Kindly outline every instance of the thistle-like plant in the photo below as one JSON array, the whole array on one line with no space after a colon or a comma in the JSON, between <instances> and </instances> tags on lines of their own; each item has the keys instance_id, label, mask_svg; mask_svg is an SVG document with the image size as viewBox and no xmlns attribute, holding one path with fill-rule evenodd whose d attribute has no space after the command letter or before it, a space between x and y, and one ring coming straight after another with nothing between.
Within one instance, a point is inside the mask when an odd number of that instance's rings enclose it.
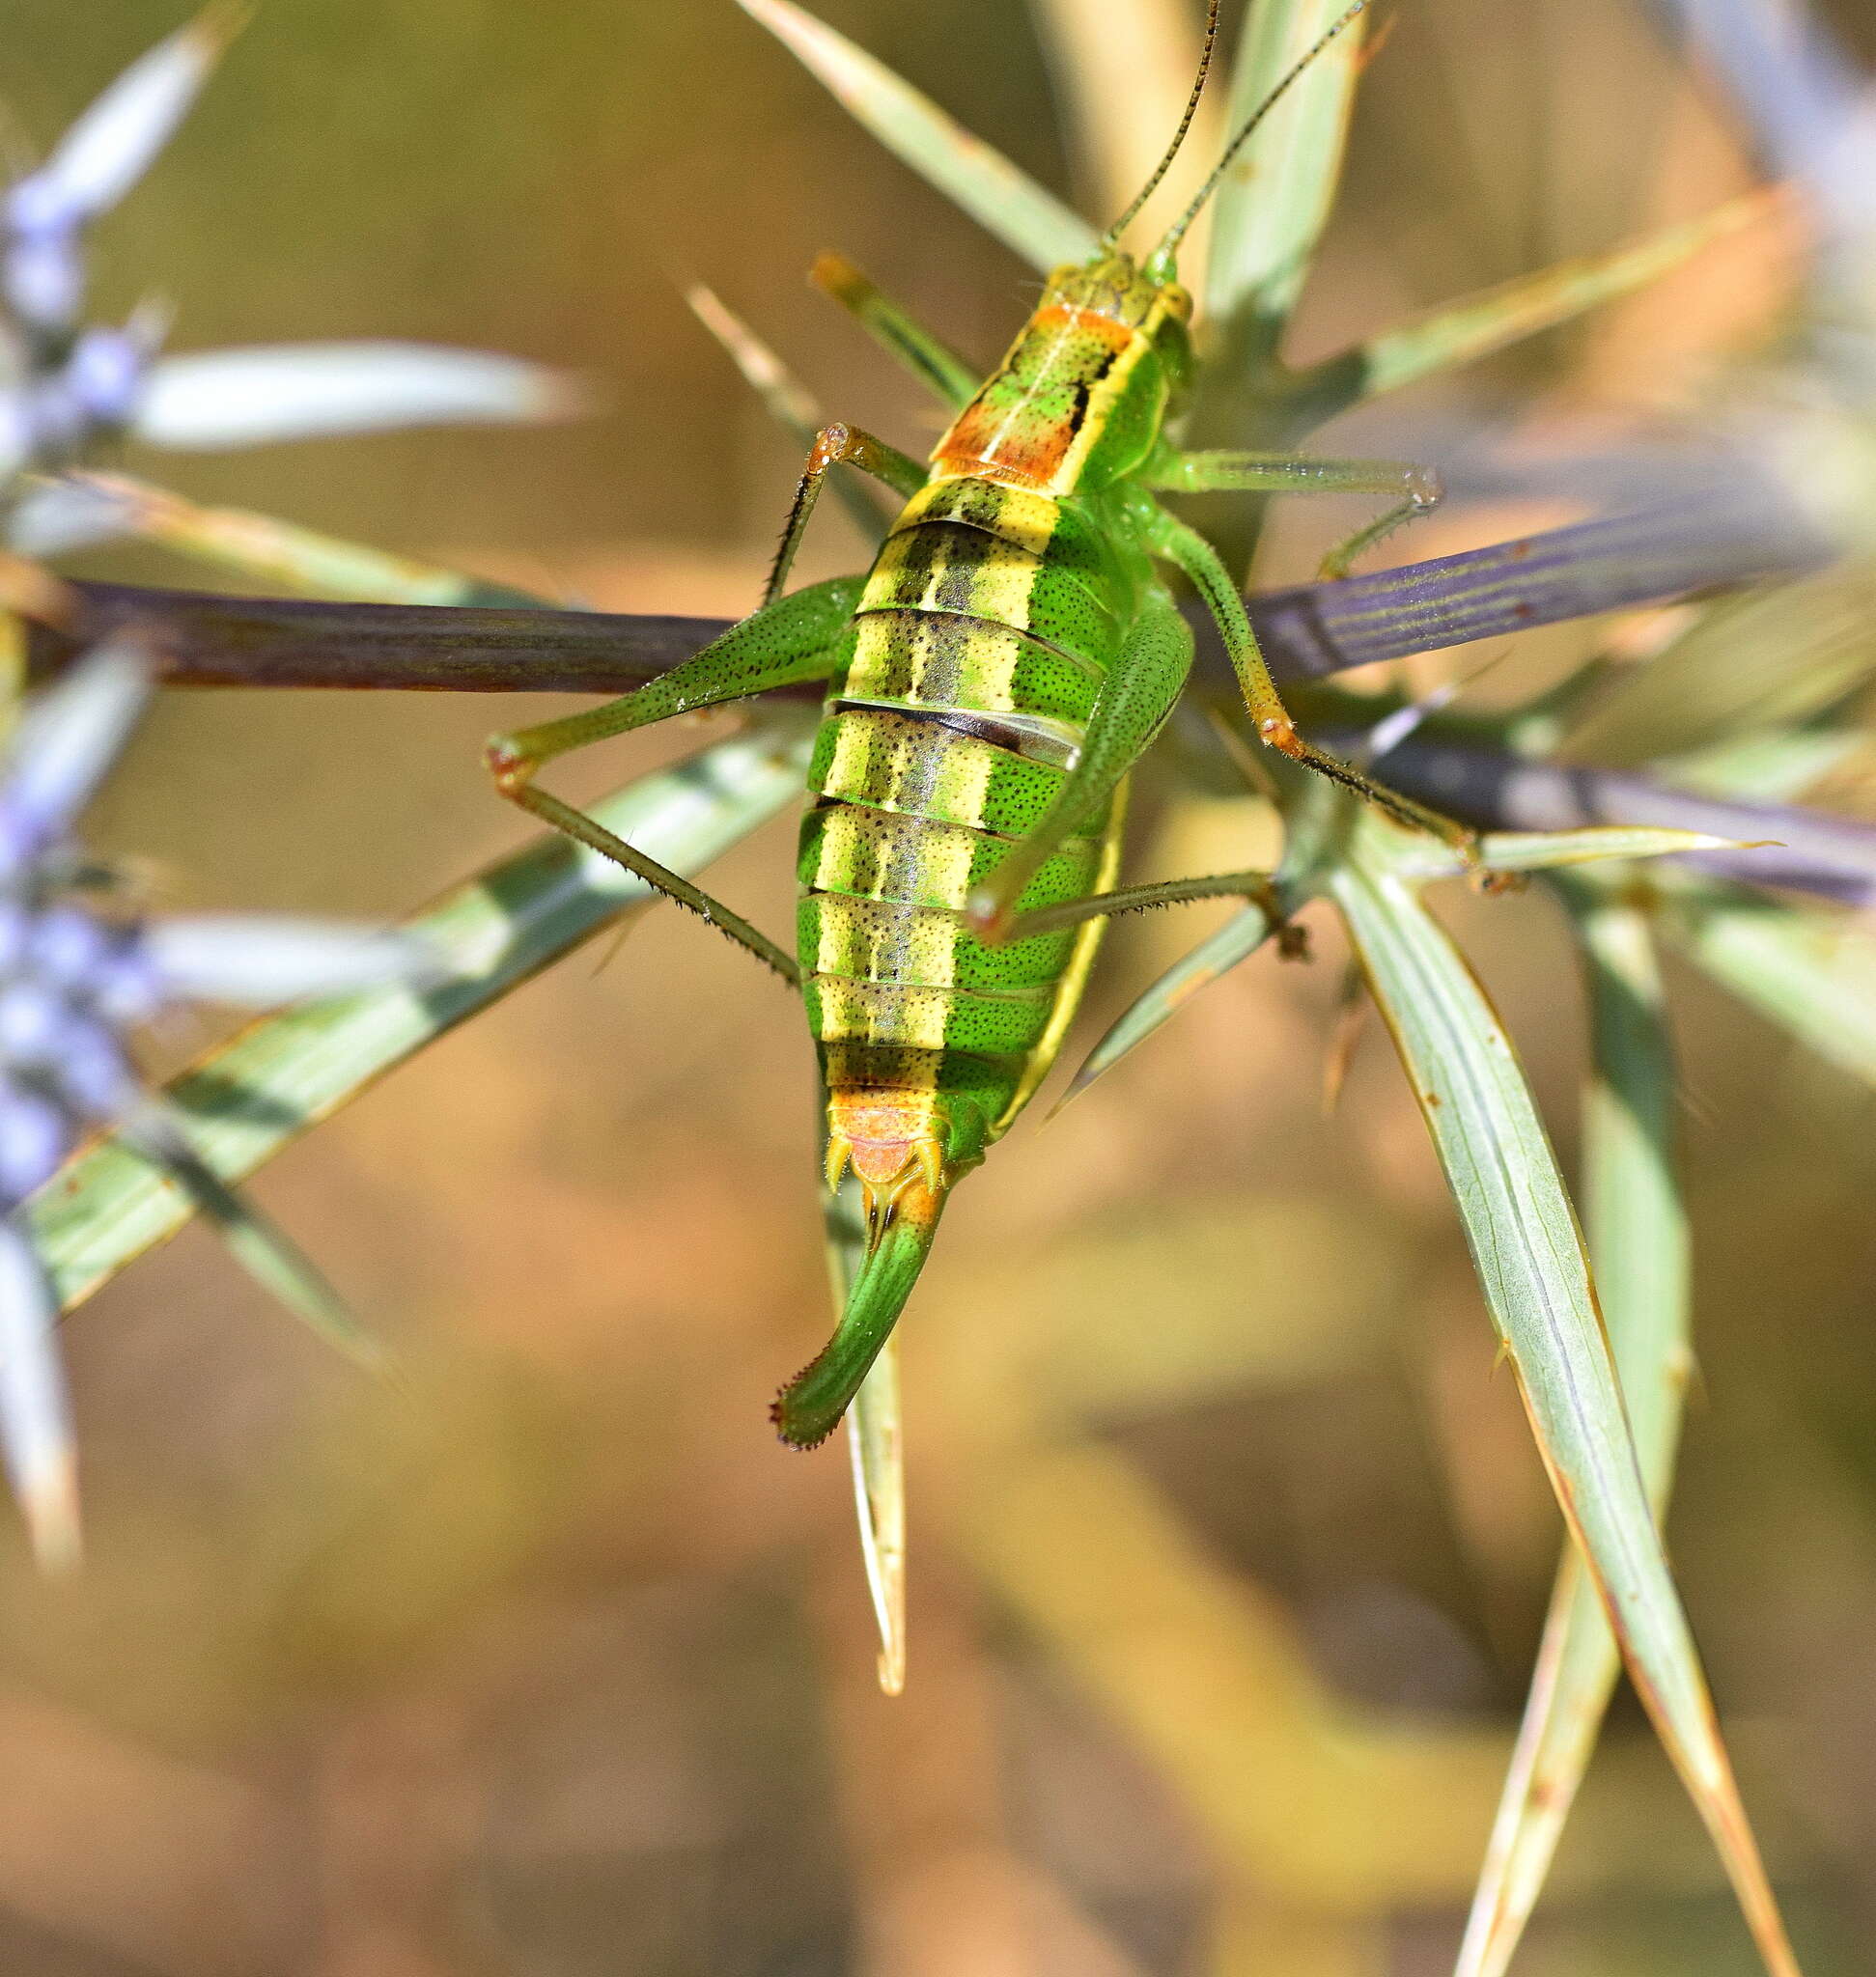
<instances>
[{"instance_id":1,"label":"thistle-like plant","mask_svg":"<svg viewBox=\"0 0 1876 1977\"><path fill-rule=\"evenodd\" d=\"M1788 800L1862 740L1853 697L1863 672L1812 665L1824 624L1861 594L1869 367L1802 347L1750 394L1779 432L1832 435L1835 494L1822 502L1797 490L1778 445L1754 447L1767 470L1623 506L1571 528L1384 572L1252 597L1259 636L1304 720L1377 759L1389 781L1477 824L1488 868L1544 873L1577 943L1590 993L1592 1078L1584 1108L1586 1249L1510 1038L1422 894L1459 870L1443 851L1290 776L1273 789L1288 833L1274 903L1288 916L1323 899L1340 915L1421 1108L1571 1530L1528 1713L1460 1966L1470 1977L1504 1969L1536 1896L1623 1658L1714 1837L1770 1969L1797 1968L1734 1786L1656 1526L1670 1476L1689 1333L1688 1239L1671 1133L1672 1061L1655 950L1663 939L1834 1061L1876 1080L1876 952L1842 911L1876 898L1876 830ZM118 528L355 600L332 605L194 599L78 585L81 635L135 619L153 627L168 679L624 691L706 641L716 626L475 607L473 584L255 517L209 514L159 490L122 482L103 490ZM1211 445L1291 446L1328 418L1633 290L1750 215L1745 207L1456 302L1304 368L1285 362L1283 335L1330 211L1359 59L1353 36L1308 71L1254 138L1216 214L1193 439ZM220 1183L236 1182L378 1075L600 928L645 889L559 842L532 849L412 920L447 964L434 988L389 982L261 1023L167 1091L181 1144ZM1087 256L1097 230L881 65L787 0L742 0L878 137L1038 269ZM1701 603L1646 667L1588 670L1562 689L1506 712L1336 691L1325 678L1354 665L1767 576L1810 571L1790 589ZM596 812L604 826L685 873L782 807L804 758L800 711L785 702L681 768L636 783ZM192 1211L154 1183L163 1156L130 1120L68 1164L14 1218L59 1302L74 1303ZM903 1660L903 1512L896 1366L887 1354L863 1391L852 1436L870 1574L891 1670ZM1199 988L1269 942L1278 916L1249 905L1143 993L1087 1058L1077 1090L1143 1043ZM1323 0L1262 0L1246 28L1231 95L1235 124L1340 12ZM786 425L812 431L823 414L771 350L706 291L697 311ZM851 265L824 264L823 283L947 395L973 373L935 338L915 338ZM1859 265L1854 227L1832 218L1818 293L1863 339L1869 323L1834 269ZM1233 524L1233 550L1247 569L1259 523ZM1755 691L1738 691L1740 662L1770 652ZM1238 739L1219 691L1225 773ZM834 1252L853 1247L837 1202Z\"/></svg>"},{"instance_id":2,"label":"thistle-like plant","mask_svg":"<svg viewBox=\"0 0 1876 1977\"><path fill-rule=\"evenodd\" d=\"M162 355L167 309L148 301L121 327L85 322L87 231L132 190L163 151L219 61L245 10L218 3L132 64L80 116L38 167L14 182L0 201L0 493L11 545L33 555L69 549L123 532L134 489L65 476L126 439L167 450L218 449L431 423L527 421L565 416L581 403L573 384L534 364L489 353L386 341L272 346Z\"/></svg>"}]
</instances>

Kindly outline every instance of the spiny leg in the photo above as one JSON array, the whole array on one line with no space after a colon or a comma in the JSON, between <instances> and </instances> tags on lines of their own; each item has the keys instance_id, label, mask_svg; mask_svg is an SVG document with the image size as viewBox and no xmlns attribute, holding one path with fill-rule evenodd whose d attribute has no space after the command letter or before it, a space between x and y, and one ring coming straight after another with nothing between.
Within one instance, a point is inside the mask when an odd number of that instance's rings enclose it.
<instances>
[{"instance_id":1,"label":"spiny leg","mask_svg":"<svg viewBox=\"0 0 1876 1977\"><path fill-rule=\"evenodd\" d=\"M1347 787L1406 824L1426 831L1454 846L1470 864L1476 862L1476 834L1456 821L1421 805L1364 775L1353 766L1315 746L1299 733L1282 701L1258 646L1245 605L1216 551L1196 532L1156 504L1142 535L1146 547L1182 570L1192 580L1218 627L1260 739L1296 761Z\"/></svg>"},{"instance_id":2,"label":"spiny leg","mask_svg":"<svg viewBox=\"0 0 1876 1977\"><path fill-rule=\"evenodd\" d=\"M924 487L928 477L924 466L863 430L839 423L823 428L814 443L796 492L765 593L764 605L773 604L779 598L801 539L829 471L837 464L848 463L886 483L908 498Z\"/></svg>"},{"instance_id":3,"label":"spiny leg","mask_svg":"<svg viewBox=\"0 0 1876 1977\"><path fill-rule=\"evenodd\" d=\"M796 964L786 952L703 890L637 850L564 801L533 785L540 767L571 750L683 713L790 684L827 679L837 667L841 639L865 579L844 576L813 585L759 610L674 669L608 705L490 739L485 755L499 793L510 801L620 865L714 925L793 984L798 978Z\"/></svg>"},{"instance_id":4,"label":"spiny leg","mask_svg":"<svg viewBox=\"0 0 1876 1977\"><path fill-rule=\"evenodd\" d=\"M900 305L882 292L865 273L844 256L826 251L816 258L810 274L813 283L853 316L876 342L954 410L962 409L976 394L982 376Z\"/></svg>"},{"instance_id":5,"label":"spiny leg","mask_svg":"<svg viewBox=\"0 0 1876 1977\"><path fill-rule=\"evenodd\" d=\"M1156 736L1180 697L1192 658L1191 631L1162 592L1147 603L1106 677L1091 712L1077 763L1052 804L1033 829L1011 848L970 898L966 911L973 930L985 941L997 945L1011 937L1015 905L1028 883L1062 844L1102 813L1121 780Z\"/></svg>"},{"instance_id":6,"label":"spiny leg","mask_svg":"<svg viewBox=\"0 0 1876 1977\"><path fill-rule=\"evenodd\" d=\"M1020 939L1055 933L1091 919L1218 898L1237 898L1263 906L1277 930L1278 946L1286 958L1301 959L1308 953L1306 930L1287 918L1272 876L1262 871L1245 871L1126 886L1083 899L1039 908L1015 916L1009 938Z\"/></svg>"},{"instance_id":7,"label":"spiny leg","mask_svg":"<svg viewBox=\"0 0 1876 1977\"><path fill-rule=\"evenodd\" d=\"M792 987L799 987L799 969L795 960L781 947L724 904L600 825L582 812L546 792L521 784L501 792L519 807L638 877L655 890L699 915L706 922L749 952Z\"/></svg>"},{"instance_id":8,"label":"spiny leg","mask_svg":"<svg viewBox=\"0 0 1876 1977\"><path fill-rule=\"evenodd\" d=\"M1154 466L1147 478L1154 487L1179 492L1246 491L1269 493L1370 492L1400 495L1399 503L1350 536L1323 559L1318 574L1326 580L1344 577L1358 556L1406 522L1434 509L1444 493L1435 471L1410 462L1223 450L1180 453Z\"/></svg>"}]
</instances>

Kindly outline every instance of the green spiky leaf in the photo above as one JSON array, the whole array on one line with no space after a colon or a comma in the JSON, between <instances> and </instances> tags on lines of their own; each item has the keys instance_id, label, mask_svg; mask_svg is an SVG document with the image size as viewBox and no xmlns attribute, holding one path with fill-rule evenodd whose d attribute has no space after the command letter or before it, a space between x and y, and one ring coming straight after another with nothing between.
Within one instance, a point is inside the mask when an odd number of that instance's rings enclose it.
<instances>
[{"instance_id":1,"label":"green spiky leaf","mask_svg":"<svg viewBox=\"0 0 1876 1977\"><path fill-rule=\"evenodd\" d=\"M1649 1505L1575 1220L1552 1148L1506 1030L1451 941L1394 865L1401 834L1364 815L1350 833L1349 857L1328 880L1438 1152L1463 1225L1491 1317L1514 1368L1538 1446L1574 1536L1619 1639L1637 1688L1711 1834L1770 1971L1792 1977L1797 1969L1713 1712L1701 1665Z\"/></svg>"},{"instance_id":2,"label":"green spiky leaf","mask_svg":"<svg viewBox=\"0 0 1876 1977\"><path fill-rule=\"evenodd\" d=\"M1335 196L1358 76L1364 23L1359 21L1324 51L1286 93L1238 155L1216 196L1212 238L1203 291L1203 310L1229 337L1232 363L1240 352L1270 355L1298 298ZM1226 131L1236 131L1345 10L1347 0L1272 0L1251 10L1234 70L1225 120Z\"/></svg>"},{"instance_id":3,"label":"green spiky leaf","mask_svg":"<svg viewBox=\"0 0 1876 1977\"><path fill-rule=\"evenodd\" d=\"M1095 230L1059 200L870 55L788 0L738 0L742 10L775 35L862 125L906 164L1040 271L1089 258L1098 242Z\"/></svg>"},{"instance_id":4,"label":"green spiky leaf","mask_svg":"<svg viewBox=\"0 0 1876 1977\"><path fill-rule=\"evenodd\" d=\"M1621 883L1574 876L1555 881L1572 913L1584 963L1589 1004L1592 1068L1583 1108L1583 1177L1588 1240L1612 1351L1645 1484L1658 1518L1667 1497L1690 1362L1691 1242L1674 1156L1675 1075L1647 912L1623 895ZM1572 1546L1559 1567L1524 1719L1454 1977L1503 1977L1543 1884L1620 1672L1620 1653L1593 1586Z\"/></svg>"}]
</instances>

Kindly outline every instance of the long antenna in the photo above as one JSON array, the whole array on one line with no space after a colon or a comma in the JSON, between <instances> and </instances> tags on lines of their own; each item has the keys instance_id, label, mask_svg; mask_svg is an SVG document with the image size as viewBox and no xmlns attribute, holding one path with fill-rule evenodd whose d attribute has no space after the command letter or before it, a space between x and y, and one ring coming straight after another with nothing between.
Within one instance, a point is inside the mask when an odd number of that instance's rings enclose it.
<instances>
[{"instance_id":1,"label":"long antenna","mask_svg":"<svg viewBox=\"0 0 1876 1977\"><path fill-rule=\"evenodd\" d=\"M1170 168L1192 124L1208 75L1218 33L1221 0L1210 0L1204 42L1196 75L1183 115L1171 142L1143 187L1121 215L1105 233L1099 244L1103 251L1112 250L1124 230L1138 213Z\"/></svg>"},{"instance_id":2,"label":"long antenna","mask_svg":"<svg viewBox=\"0 0 1876 1977\"><path fill-rule=\"evenodd\" d=\"M1324 51L1330 45L1368 6L1371 0L1355 0L1346 10L1277 82L1229 142L1215 170L1150 257L1147 267L1155 269L1168 268L1182 238L1218 185L1240 150L1281 97Z\"/></svg>"}]
</instances>

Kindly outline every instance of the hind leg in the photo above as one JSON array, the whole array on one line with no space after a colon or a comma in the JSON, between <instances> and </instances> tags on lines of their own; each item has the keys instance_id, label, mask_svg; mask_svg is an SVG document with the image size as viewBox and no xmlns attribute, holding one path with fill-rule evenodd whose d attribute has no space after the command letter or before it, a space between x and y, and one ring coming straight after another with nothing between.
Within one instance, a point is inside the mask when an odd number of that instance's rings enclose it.
<instances>
[{"instance_id":1,"label":"hind leg","mask_svg":"<svg viewBox=\"0 0 1876 1977\"><path fill-rule=\"evenodd\" d=\"M629 845L561 799L535 786L534 777L546 764L574 749L686 712L791 684L828 679L838 663L840 642L864 579L848 576L808 587L755 613L671 671L606 706L491 738L485 755L503 797L629 870L735 940L792 984L798 978L795 961L783 949L708 893Z\"/></svg>"}]
</instances>

